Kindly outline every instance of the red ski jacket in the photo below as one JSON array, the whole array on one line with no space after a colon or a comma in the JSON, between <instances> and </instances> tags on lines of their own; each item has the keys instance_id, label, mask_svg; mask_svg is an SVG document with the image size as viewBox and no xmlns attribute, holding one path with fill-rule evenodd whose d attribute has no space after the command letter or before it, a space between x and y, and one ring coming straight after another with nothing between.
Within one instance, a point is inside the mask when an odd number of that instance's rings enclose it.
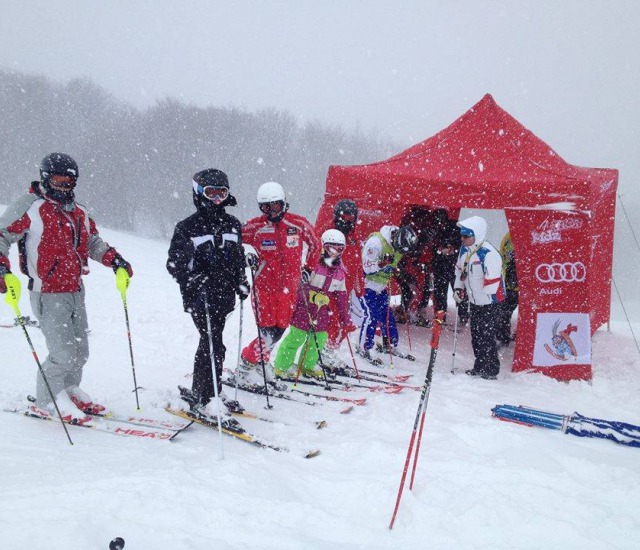
<instances>
[{"instance_id":1,"label":"red ski jacket","mask_svg":"<svg viewBox=\"0 0 640 550\"><path fill-rule=\"evenodd\" d=\"M247 221L242 230L243 243L254 247L259 256L259 263L255 276L255 288L258 304L259 326L287 328L290 323L291 317L296 300L302 265L303 245L308 247L305 266L310 271L314 268L313 260L318 258L320 251L320 244L311 225L305 217L287 212L281 221L275 223L268 221L265 215Z\"/></svg>"},{"instance_id":2,"label":"red ski jacket","mask_svg":"<svg viewBox=\"0 0 640 550\"><path fill-rule=\"evenodd\" d=\"M19 242L20 266L22 272L29 277L29 290L45 293L71 293L80 291L82 275L89 273L88 258L98 261L106 266L110 266L117 252L100 237L94 222L89 216L85 208L77 203L62 205L33 192L26 194L10 205L0 219L0 262L10 269L8 254L11 243Z\"/></svg>"}]
</instances>

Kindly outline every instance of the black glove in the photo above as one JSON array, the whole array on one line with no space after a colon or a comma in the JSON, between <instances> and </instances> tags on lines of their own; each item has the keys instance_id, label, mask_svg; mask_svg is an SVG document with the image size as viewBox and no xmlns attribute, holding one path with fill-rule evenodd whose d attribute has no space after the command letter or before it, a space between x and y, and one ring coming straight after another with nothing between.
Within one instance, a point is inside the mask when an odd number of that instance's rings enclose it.
<instances>
[{"instance_id":1,"label":"black glove","mask_svg":"<svg viewBox=\"0 0 640 550\"><path fill-rule=\"evenodd\" d=\"M246 266L251 268L252 271L256 271L258 267L259 263L259 259L258 255L252 252L248 252L245 256L245 258Z\"/></svg>"},{"instance_id":2,"label":"black glove","mask_svg":"<svg viewBox=\"0 0 640 550\"><path fill-rule=\"evenodd\" d=\"M312 272L308 269L307 268L303 268L301 272L301 281L304 285L305 284L309 283L311 276Z\"/></svg>"},{"instance_id":3,"label":"black glove","mask_svg":"<svg viewBox=\"0 0 640 550\"><path fill-rule=\"evenodd\" d=\"M243 301L247 299L249 297L250 293L250 287L248 283L244 282L239 285L237 289L237 293L240 300Z\"/></svg>"},{"instance_id":4,"label":"black glove","mask_svg":"<svg viewBox=\"0 0 640 550\"><path fill-rule=\"evenodd\" d=\"M131 266L120 254L116 254L114 258L111 263L111 266L115 273L121 267L125 269L130 277L134 276L133 275L133 271Z\"/></svg>"}]
</instances>

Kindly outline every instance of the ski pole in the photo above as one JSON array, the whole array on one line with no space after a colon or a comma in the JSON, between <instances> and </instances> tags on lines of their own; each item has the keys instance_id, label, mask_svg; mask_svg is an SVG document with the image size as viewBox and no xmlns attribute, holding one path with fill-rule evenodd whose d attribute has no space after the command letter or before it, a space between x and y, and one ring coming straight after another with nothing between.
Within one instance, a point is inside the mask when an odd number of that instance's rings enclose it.
<instances>
[{"instance_id":1,"label":"ski pole","mask_svg":"<svg viewBox=\"0 0 640 550\"><path fill-rule=\"evenodd\" d=\"M235 371L234 375L235 381L235 389L234 400L238 401L237 400L238 392L238 372L241 360L242 340L243 316L243 300L240 301L239 322L238 349L237 358L237 362Z\"/></svg>"},{"instance_id":2,"label":"ski pole","mask_svg":"<svg viewBox=\"0 0 640 550\"><path fill-rule=\"evenodd\" d=\"M387 347L390 363L390 368L393 369L394 368L393 359L393 355L391 349L392 344L391 340L390 329L391 302L391 284L392 278L387 285L387 300L386 323ZM383 341L384 343L384 336Z\"/></svg>"},{"instance_id":3,"label":"ski pole","mask_svg":"<svg viewBox=\"0 0 640 550\"><path fill-rule=\"evenodd\" d=\"M258 329L258 340L263 377L265 391L265 395L267 404L266 408L271 409L272 407L269 401L269 394L267 382L263 347L259 315L257 295L255 284L255 278L253 269L250 269L252 282L252 289L251 289L255 315L256 324Z\"/></svg>"},{"instance_id":4,"label":"ski pole","mask_svg":"<svg viewBox=\"0 0 640 550\"><path fill-rule=\"evenodd\" d=\"M4 277L7 290L7 295L5 300L14 311L18 319L40 373L54 405L56 411L70 444L73 445L73 442L63 419L54 395L45 374L31 339L29 335L23 318L20 312L18 303L20 298L21 290L21 285L18 277L11 273L6 273Z\"/></svg>"},{"instance_id":5,"label":"ski pole","mask_svg":"<svg viewBox=\"0 0 640 550\"><path fill-rule=\"evenodd\" d=\"M421 440L430 390L441 330L441 326L444 320L445 311L439 311L432 327L431 352L430 360L423 385L416 417L414 423L403 471L394 509L389 528L392 529L396 518L400 503L416 436L418 432L418 438L410 485L412 489ZM417 428L420 423L419 433Z\"/></svg>"},{"instance_id":6,"label":"ski pole","mask_svg":"<svg viewBox=\"0 0 640 550\"><path fill-rule=\"evenodd\" d=\"M458 325L458 321L459 315L457 306L455 312L454 331L454 335L452 355L451 372L452 374L455 373L455 362L457 346Z\"/></svg>"},{"instance_id":7,"label":"ski pole","mask_svg":"<svg viewBox=\"0 0 640 550\"><path fill-rule=\"evenodd\" d=\"M130 355L132 370L134 385L134 389L136 401L136 409L140 410L138 391L133 353L130 326L126 296L126 292L130 282L130 278L126 269L119 267L116 272L116 286L121 295L125 314L126 326Z\"/></svg>"},{"instance_id":8,"label":"ski pole","mask_svg":"<svg viewBox=\"0 0 640 550\"><path fill-rule=\"evenodd\" d=\"M315 330L314 322L311 316L308 301L304 295L303 299L309 320L310 330L313 336L315 346L317 351L318 357L318 362L322 370L325 383L325 389L328 391L332 391L328 381L325 367L322 360L320 347L318 343L317 334ZM317 309L319 310L321 306Z\"/></svg>"},{"instance_id":9,"label":"ski pole","mask_svg":"<svg viewBox=\"0 0 640 550\"><path fill-rule=\"evenodd\" d=\"M360 375L357 366L351 343L348 334L345 338L347 341L354 368L358 381L360 382Z\"/></svg>"},{"instance_id":10,"label":"ski pole","mask_svg":"<svg viewBox=\"0 0 640 550\"><path fill-rule=\"evenodd\" d=\"M209 309L208 298L205 293L205 312L207 328L208 341L212 372L213 372L214 391L214 395L216 399L218 428L220 443L220 458L224 460L223 436L219 394L218 389L217 362L213 347L213 342Z\"/></svg>"}]
</instances>

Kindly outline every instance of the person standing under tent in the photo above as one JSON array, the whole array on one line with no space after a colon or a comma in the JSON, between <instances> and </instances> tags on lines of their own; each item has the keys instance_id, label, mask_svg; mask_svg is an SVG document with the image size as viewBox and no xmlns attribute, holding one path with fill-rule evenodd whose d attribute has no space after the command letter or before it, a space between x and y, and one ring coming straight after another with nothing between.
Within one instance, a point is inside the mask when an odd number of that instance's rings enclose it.
<instances>
[{"instance_id":1,"label":"person standing under tent","mask_svg":"<svg viewBox=\"0 0 640 550\"><path fill-rule=\"evenodd\" d=\"M433 256L432 267L434 280L433 284L434 290L434 305L435 311L447 311L447 301L449 285L453 291L456 276L455 267L461 244L460 229L454 220L450 219L446 209L436 209L434 213L434 227L435 233L433 243ZM467 296L457 305L458 319L460 325L467 325L469 318L469 302Z\"/></svg>"},{"instance_id":2,"label":"person standing under tent","mask_svg":"<svg viewBox=\"0 0 640 550\"><path fill-rule=\"evenodd\" d=\"M261 350L263 362L268 363L271 352L289 325L297 297L297 289L302 276L303 282L308 282L313 265L312 260L318 257L320 245L313 228L306 218L290 212L283 187L279 183L271 181L260 185L257 194L257 201L262 215L247 221L243 228L244 243L253 247L257 253L247 252L247 263L254 274L254 285L255 299L253 304L259 335L242 350L241 357L242 372L237 373L248 384L263 384L262 375L255 367L261 363ZM306 261L302 270L303 245L307 246Z\"/></svg>"},{"instance_id":3,"label":"person standing under tent","mask_svg":"<svg viewBox=\"0 0 640 550\"><path fill-rule=\"evenodd\" d=\"M361 244L356 234L358 211L356 203L350 199L341 199L336 203L333 214L334 228L342 233L345 238L345 249L341 256L341 260L345 273L346 290L349 298L353 292L353 299L358 300L364 295L364 283L361 265ZM326 345L321 354L324 366L342 366L342 362L338 358L336 352L347 335L342 329L339 310L335 300L331 300L329 306L331 310L327 332L328 336Z\"/></svg>"},{"instance_id":4,"label":"person standing under tent","mask_svg":"<svg viewBox=\"0 0 640 550\"><path fill-rule=\"evenodd\" d=\"M318 365L318 353L322 351L328 336L327 331L333 314L329 303L335 303L341 331L345 335L355 330L350 318L346 282L346 272L340 259L345 249L345 235L336 229L329 229L323 233L321 241L323 248L321 256L308 281L301 284L297 296L297 301L288 333L279 346L274 365L275 378L292 378L296 374L291 372L298 350L302 349L299 359L299 364L303 374L315 378L323 378L322 370Z\"/></svg>"},{"instance_id":5,"label":"person standing under tent","mask_svg":"<svg viewBox=\"0 0 640 550\"><path fill-rule=\"evenodd\" d=\"M246 300L250 290L245 271L245 259L242 243L241 224L237 218L227 213L224 208L238 205L235 197L231 193L227 175L218 169L207 169L194 174L192 182L192 195L196 212L176 224L168 253L167 270L179 285L185 312L190 313L200 338L194 361L192 387L191 391L181 388L182 396L193 408L215 416L221 403L234 412L242 409L236 401L228 400L221 388L222 375L226 349L223 343L223 332L227 317L234 310L236 294L242 300ZM217 388L215 388L212 367L211 348L213 348L213 361L216 371ZM220 402L213 401L217 392Z\"/></svg>"},{"instance_id":6,"label":"person standing under tent","mask_svg":"<svg viewBox=\"0 0 640 550\"><path fill-rule=\"evenodd\" d=\"M87 415L105 412L105 407L97 403L80 388L84 366L89 358L88 325L85 303L85 290L82 277L89 273L88 258L92 259L116 271L121 268L125 271L126 283L133 274L131 266L118 252L101 238L94 222L84 206L75 201L75 189L79 175L78 165L68 154L53 153L46 156L40 163L40 181L31 182L30 191L11 204L0 218L0 293L7 293L7 274L12 273L8 255L11 244L18 242L21 270L28 278L32 310L38 321L46 342L48 356L41 366L64 420L82 425L92 419ZM54 412L54 405L41 373L37 372L36 401L30 412L46 418ZM15 289L19 295L19 280L12 278Z\"/></svg>"},{"instance_id":7,"label":"person standing under tent","mask_svg":"<svg viewBox=\"0 0 640 550\"><path fill-rule=\"evenodd\" d=\"M401 304L393 309L396 322L416 324L420 326L428 326L429 322L426 317L426 310L430 296L430 266L432 257L431 244L433 237L433 216L430 208L411 206L401 220L401 226L410 225L417 234L417 243L411 252L404 255L398 266L396 279L401 291Z\"/></svg>"},{"instance_id":8,"label":"person standing under tent","mask_svg":"<svg viewBox=\"0 0 640 550\"><path fill-rule=\"evenodd\" d=\"M496 337L501 347L508 346L512 340L511 327L511 318L513 313L518 306L519 300L519 291L515 263L515 256L512 242L510 232L507 232L503 238L500 245L500 253L502 257L502 272L506 288L506 298L501 304L499 310L497 332Z\"/></svg>"},{"instance_id":9,"label":"person standing under tent","mask_svg":"<svg viewBox=\"0 0 640 550\"><path fill-rule=\"evenodd\" d=\"M366 310L366 317L360 332L360 341L361 345L359 351L365 358L372 360L370 351L373 347L376 328L380 324L383 337L383 346L386 352L388 346L398 347L398 333L394 317L390 307L389 284L399 262L404 254L411 252L417 244L417 236L413 228L408 225L399 228L395 226L383 226L380 231L371 234L364 245L362 257L362 263L365 276L365 291L364 298Z\"/></svg>"},{"instance_id":10,"label":"person standing under tent","mask_svg":"<svg viewBox=\"0 0 640 550\"><path fill-rule=\"evenodd\" d=\"M498 251L485 239L487 228L487 222L480 216L474 216L457 223L461 230L461 246L455 269L456 277L454 284L454 298L458 304L467 296L470 303L470 319L472 343L475 359L473 369L467 370L466 374L487 379L496 379L500 366L495 337L499 307L505 296L504 282L502 278L502 259Z\"/></svg>"}]
</instances>

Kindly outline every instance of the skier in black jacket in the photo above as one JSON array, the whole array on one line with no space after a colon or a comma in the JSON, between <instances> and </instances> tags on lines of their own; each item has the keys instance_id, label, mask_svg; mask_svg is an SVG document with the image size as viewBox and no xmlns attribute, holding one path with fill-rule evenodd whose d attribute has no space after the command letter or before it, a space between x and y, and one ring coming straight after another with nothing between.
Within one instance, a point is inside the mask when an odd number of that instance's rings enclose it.
<instances>
[{"instance_id":1,"label":"skier in black jacket","mask_svg":"<svg viewBox=\"0 0 640 550\"><path fill-rule=\"evenodd\" d=\"M434 277L434 299L436 311L447 311L447 298L449 285L453 288L455 277L455 267L461 242L460 231L456 221L449 218L446 209L436 209L434 213L434 226L433 255L432 266ZM467 325L469 318L469 304L467 296L457 305L458 316L460 324Z\"/></svg>"},{"instance_id":2,"label":"skier in black jacket","mask_svg":"<svg viewBox=\"0 0 640 550\"><path fill-rule=\"evenodd\" d=\"M228 409L241 409L237 402L229 401L221 390L221 378L226 349L222 337L226 319L235 307L235 294L243 301L249 296L250 288L246 278L244 253L242 245L241 224L237 218L225 212L225 206L237 206L237 201L230 193L227 175L218 169L207 169L195 174L193 178L193 201L198 211L177 224L170 244L167 269L180 286L185 311L190 313L201 338L195 355L192 388L191 392L183 390L183 396L192 406L206 413L217 415L217 403L210 403L215 397L209 339L210 330L217 381L217 393Z\"/></svg>"}]
</instances>

